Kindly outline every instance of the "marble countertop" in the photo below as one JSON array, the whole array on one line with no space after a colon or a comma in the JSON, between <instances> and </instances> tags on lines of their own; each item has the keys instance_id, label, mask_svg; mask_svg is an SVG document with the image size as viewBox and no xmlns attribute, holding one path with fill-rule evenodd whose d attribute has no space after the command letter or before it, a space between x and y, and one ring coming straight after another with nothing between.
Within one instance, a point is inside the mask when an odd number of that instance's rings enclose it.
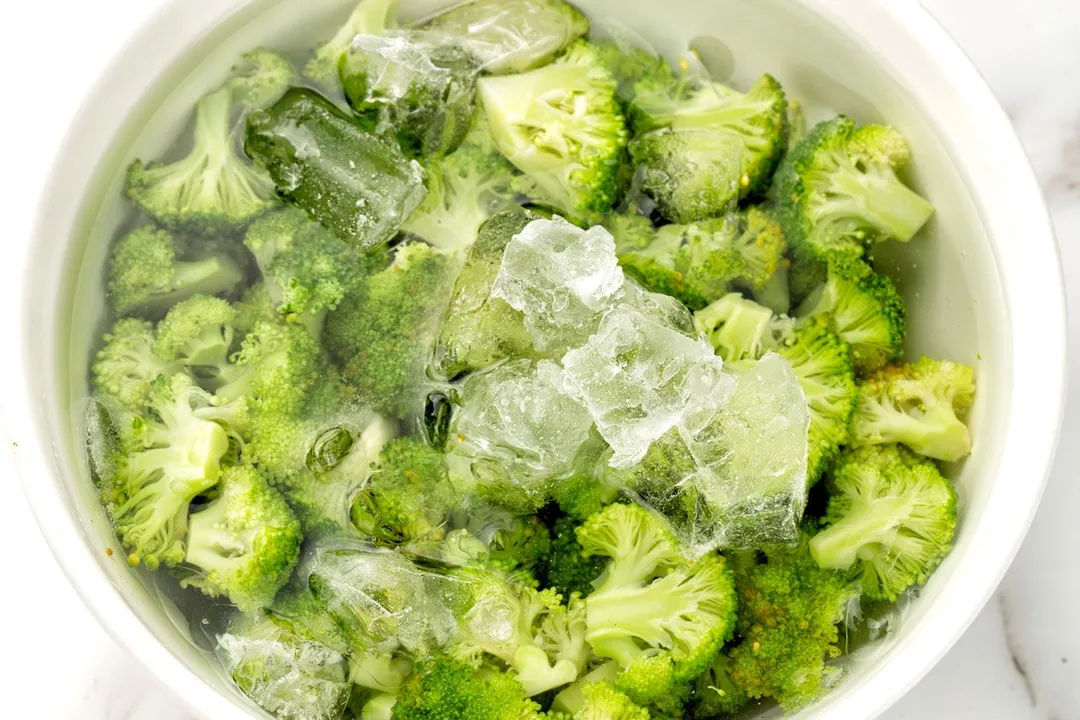
<instances>
[{"instance_id":1,"label":"marble countertop","mask_svg":"<svg viewBox=\"0 0 1080 720\"><path fill-rule=\"evenodd\" d=\"M884 717L888 720L935 718L977 718L981 720L1080 720L1080 565L1076 561L1080 532L1075 509L1080 506L1080 443L1063 441L1047 493L1027 540L997 594L959 642L930 674ZM0 683L5 717L98 720L185 720L188 716L177 699L153 684L152 678L112 642L81 603L52 558L31 517L6 453L0 454L0 547L5 548L5 593L0 594L0 617L5 618L5 651L0 654ZM1066 0L922 0L977 63L1014 121L1043 185L1060 240L1071 305L1080 302L1080 87L1080 4ZM14 207L32 207L40 190L50 157L84 93L118 46L163 0L63 0L45 3L19 3L4 10L0 56L9 70L6 97L21 99L0 117L8 163L0 177L0 194ZM1080 437L1080 317L1070 323L1070 348L1073 364L1063 438ZM37 104L50 110L34 117L32 130L18 108ZM23 238L28 233L29 213L19 213L23 226L7 227L9 238Z\"/></svg>"}]
</instances>

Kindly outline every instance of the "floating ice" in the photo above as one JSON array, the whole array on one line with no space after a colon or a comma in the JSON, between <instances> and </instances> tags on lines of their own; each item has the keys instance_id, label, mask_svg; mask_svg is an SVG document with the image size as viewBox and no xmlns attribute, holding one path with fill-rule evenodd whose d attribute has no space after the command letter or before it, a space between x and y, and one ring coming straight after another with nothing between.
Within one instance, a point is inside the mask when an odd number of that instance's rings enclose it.
<instances>
[{"instance_id":1,"label":"floating ice","mask_svg":"<svg viewBox=\"0 0 1080 720\"><path fill-rule=\"evenodd\" d=\"M537 350L547 354L556 354L582 343L595 331L604 315L620 299L624 276L616 258L614 240L607 230L599 226L583 231L560 217L549 220L536 220L529 224L509 242L504 253L501 267L493 285L492 296L502 299L525 315L525 325Z\"/></svg>"},{"instance_id":2,"label":"floating ice","mask_svg":"<svg viewBox=\"0 0 1080 720\"><path fill-rule=\"evenodd\" d=\"M615 452L610 464L617 468L626 468L640 461L652 443L678 424L689 414L706 410L712 412L726 401L736 382L723 373L721 360L707 343L674 330L661 318L647 315L628 305L622 305L607 315L597 332L584 345L567 353L563 360L569 392L586 405L601 435Z\"/></svg>"},{"instance_id":3,"label":"floating ice","mask_svg":"<svg viewBox=\"0 0 1080 720\"><path fill-rule=\"evenodd\" d=\"M393 33L385 36L357 35L353 40L350 48L352 53L363 53L367 80L365 102L376 103L392 102L405 97L407 93L423 91L438 98L452 82L450 69L438 67L431 61L431 45L417 41L425 39L421 33L412 38L402 33Z\"/></svg>"}]
</instances>

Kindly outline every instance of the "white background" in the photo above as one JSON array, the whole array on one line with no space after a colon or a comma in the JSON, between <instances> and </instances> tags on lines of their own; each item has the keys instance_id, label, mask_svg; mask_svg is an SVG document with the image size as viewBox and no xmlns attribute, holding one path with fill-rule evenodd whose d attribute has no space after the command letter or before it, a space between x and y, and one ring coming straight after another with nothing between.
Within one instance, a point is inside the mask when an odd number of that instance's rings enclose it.
<instances>
[{"instance_id":1,"label":"white background","mask_svg":"<svg viewBox=\"0 0 1080 720\"><path fill-rule=\"evenodd\" d=\"M1080 524L1075 520L1080 491L1075 471L1080 465L1080 450L1072 440L1080 429L1080 407L1072 385L1061 452L1043 505L1031 533L1001 589L960 642L914 691L885 716L890 720L945 718L1080 720ZM85 610L50 555L27 508L6 452L0 452L0 548L4 571L0 578L0 718L185 719L181 705L120 651ZM0 4L0 56L7 78L0 96L0 242L7 257L0 259L0 292L8 292L19 269L17 248L27 240L33 207L56 148L79 103L107 61L162 0L65 0L14 2ZM1060 237L1071 301L1080 289L1080 252L1075 248L1080 222L1080 7L1072 0L925 0L924 4L950 30L983 71L1016 124L1045 189ZM13 341L0 341L0 369ZM1080 379L1080 368L1074 363L1072 376Z\"/></svg>"}]
</instances>

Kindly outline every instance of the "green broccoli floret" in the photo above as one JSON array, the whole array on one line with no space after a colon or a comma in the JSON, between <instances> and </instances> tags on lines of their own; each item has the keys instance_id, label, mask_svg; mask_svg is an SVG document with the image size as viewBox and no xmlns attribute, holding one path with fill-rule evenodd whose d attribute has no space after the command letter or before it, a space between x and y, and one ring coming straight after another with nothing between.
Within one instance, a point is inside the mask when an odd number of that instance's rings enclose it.
<instances>
[{"instance_id":1,"label":"green broccoli floret","mask_svg":"<svg viewBox=\"0 0 1080 720\"><path fill-rule=\"evenodd\" d=\"M571 517L564 517L555 521L551 533L551 550L546 566L546 575L542 582L545 587L551 588L566 596L576 593L586 596L592 591L594 582L603 572L607 562L604 558L584 555L576 534L577 524Z\"/></svg>"},{"instance_id":2,"label":"green broccoli floret","mask_svg":"<svg viewBox=\"0 0 1080 720\"><path fill-rule=\"evenodd\" d=\"M890 278L876 272L860 258L840 255L829 260L827 281L810 295L798 309L797 315L801 317L829 314L839 336L851 345L855 367L861 375L872 373L887 363L898 359L902 356L905 333L906 307Z\"/></svg>"},{"instance_id":3,"label":"green broccoli floret","mask_svg":"<svg viewBox=\"0 0 1080 720\"><path fill-rule=\"evenodd\" d=\"M452 264L446 256L421 243L410 243L398 247L394 261L390 267L363 280L328 317L323 338L326 347L343 365L345 379L354 386L359 397L398 417L422 412L425 393L420 386L425 380L425 365L433 346L438 324L446 305L453 277Z\"/></svg>"},{"instance_id":4,"label":"green broccoli floret","mask_svg":"<svg viewBox=\"0 0 1080 720\"><path fill-rule=\"evenodd\" d=\"M242 270L227 255L221 254L201 258L181 259L173 236L168 232L146 224L123 236L112 249L107 293L117 315L135 314L152 319L160 318L173 305L195 294L226 294L236 289L243 279Z\"/></svg>"},{"instance_id":5,"label":"green broccoli floret","mask_svg":"<svg viewBox=\"0 0 1080 720\"><path fill-rule=\"evenodd\" d=\"M237 337L242 338L249 334L260 321L264 321L272 323L278 322L283 319L277 311L276 303L271 297L265 282L260 280L249 287L233 305L236 315L234 326Z\"/></svg>"},{"instance_id":6,"label":"green broccoli floret","mask_svg":"<svg viewBox=\"0 0 1080 720\"><path fill-rule=\"evenodd\" d=\"M315 337L319 336L326 312L335 309L357 280L380 263L383 253L363 255L350 245L308 218L301 209L290 208L262 217L250 226L243 241L255 257L269 294L279 313L287 319L301 322L310 329Z\"/></svg>"},{"instance_id":7,"label":"green broccoli floret","mask_svg":"<svg viewBox=\"0 0 1080 720\"><path fill-rule=\"evenodd\" d=\"M665 90L635 93L631 116L636 138L630 144L630 153L634 166L641 175L643 189L655 200L662 215L673 222L687 223L724 215L739 199L764 193L786 148L788 135L787 104L783 89L773 77L764 74L745 95L716 83L679 82Z\"/></svg>"},{"instance_id":8,"label":"green broccoli floret","mask_svg":"<svg viewBox=\"0 0 1080 720\"><path fill-rule=\"evenodd\" d=\"M932 205L905 185L896 174L911 158L907 142L895 129L879 125L857 126L848 118L840 116L818 125L787 157L777 175L777 216L798 259L821 272L829 259L837 255L860 257L869 245L891 239L903 242L910 240L934 213Z\"/></svg>"},{"instance_id":9,"label":"green broccoli floret","mask_svg":"<svg viewBox=\"0 0 1080 720\"><path fill-rule=\"evenodd\" d=\"M200 386L212 392L238 379L246 371L231 362L235 333L236 311L226 300L205 295L196 295L173 306L159 324L154 352L164 361L186 368Z\"/></svg>"},{"instance_id":10,"label":"green broccoli floret","mask_svg":"<svg viewBox=\"0 0 1080 720\"><path fill-rule=\"evenodd\" d=\"M570 474L557 480L551 490L552 498L566 515L580 522L597 513L617 499L619 495L619 486L610 472L609 462L612 454L608 446L594 429L589 439L579 451Z\"/></svg>"},{"instance_id":11,"label":"green broccoli floret","mask_svg":"<svg viewBox=\"0 0 1080 720\"><path fill-rule=\"evenodd\" d=\"M731 680L732 659L722 650L707 670L698 677L694 684L689 715L696 720L708 720L725 717L733 714L749 703L748 695Z\"/></svg>"},{"instance_id":12,"label":"green broccoli floret","mask_svg":"<svg viewBox=\"0 0 1080 720\"><path fill-rule=\"evenodd\" d=\"M171 374L183 368L180 364L162 358L155 352L156 336L154 327L150 322L134 318L121 318L103 337L104 346L97 352L91 369L94 386L129 411L139 413L145 408L153 381L159 377Z\"/></svg>"},{"instance_id":13,"label":"green broccoli floret","mask_svg":"<svg viewBox=\"0 0 1080 720\"><path fill-rule=\"evenodd\" d=\"M247 110L256 110L266 108L280 98L296 78L296 70L291 60L279 53L265 48L257 48L243 54L238 64L232 68L231 77L227 84L233 92L233 100Z\"/></svg>"},{"instance_id":14,"label":"green broccoli floret","mask_svg":"<svg viewBox=\"0 0 1080 720\"><path fill-rule=\"evenodd\" d=\"M628 135L616 95L616 82L603 65L597 52L587 42L579 41L553 64L519 75L480 78L478 92L489 121L491 132L499 151L536 183L556 209L575 218L587 218L608 213L619 198L617 178Z\"/></svg>"},{"instance_id":15,"label":"green broccoli floret","mask_svg":"<svg viewBox=\"0 0 1080 720\"><path fill-rule=\"evenodd\" d=\"M186 374L175 374L155 380L149 395L147 414L128 418L120 434L123 441L119 450L124 455L116 459L116 473L103 480L100 490L116 531L132 565L143 564L153 570L162 562L173 566L184 560L189 505L196 496L218 484L220 463L229 447L230 432L212 419L216 410L208 393L194 385Z\"/></svg>"},{"instance_id":16,"label":"green broccoli floret","mask_svg":"<svg viewBox=\"0 0 1080 720\"><path fill-rule=\"evenodd\" d=\"M826 527L810 540L810 553L822 568L851 572L865 595L873 600L894 601L910 587L924 584L950 550L957 520L957 495L950 482L941 475L932 461L918 458L900 446L886 445L860 449L847 453L834 469L830 484L832 491L824 521Z\"/></svg>"},{"instance_id":17,"label":"green broccoli floret","mask_svg":"<svg viewBox=\"0 0 1080 720\"><path fill-rule=\"evenodd\" d=\"M193 147L186 157L172 163L144 163L137 159L127 168L126 193L135 205L165 227L190 230L206 235L225 234L239 229L272 206L274 199L274 183L264 171L246 163L237 150L232 119L233 91L227 86L205 96L196 103Z\"/></svg>"},{"instance_id":18,"label":"green broccoli floret","mask_svg":"<svg viewBox=\"0 0 1080 720\"><path fill-rule=\"evenodd\" d=\"M544 717L539 706L525 697L521 684L512 675L475 669L469 665L444 657L439 657L427 664L418 666L413 674L403 685L392 713L392 720L531 720L539 720Z\"/></svg>"},{"instance_id":19,"label":"green broccoli floret","mask_svg":"<svg viewBox=\"0 0 1080 720\"><path fill-rule=\"evenodd\" d=\"M650 716L649 710L636 704L625 694L616 689L610 682L592 682L584 685L581 690L583 705L571 716L570 720L649 720Z\"/></svg>"},{"instance_id":20,"label":"green broccoli floret","mask_svg":"<svg viewBox=\"0 0 1080 720\"><path fill-rule=\"evenodd\" d=\"M221 473L218 496L203 509L189 516L185 562L196 570L196 574L184 578L180 583L186 587L194 587L213 597L225 596L243 612L252 612L270 605L277 593L288 580L298 560L302 536L299 523L281 496L250 466L232 466Z\"/></svg>"},{"instance_id":21,"label":"green broccoli floret","mask_svg":"<svg viewBox=\"0 0 1080 720\"><path fill-rule=\"evenodd\" d=\"M692 310L699 310L737 286L752 289L763 287L782 264L786 244L780 227L756 206L744 212L688 225L667 225L654 230L646 218L624 215L613 216L606 223L614 237L620 264L650 290L675 297Z\"/></svg>"},{"instance_id":22,"label":"green broccoli floret","mask_svg":"<svg viewBox=\"0 0 1080 720\"><path fill-rule=\"evenodd\" d=\"M348 701L350 689L346 660L340 652L298 635L264 617L239 614L230 624L226 632L217 637L217 651L227 671L240 689L260 707L274 717L328 720L340 717Z\"/></svg>"},{"instance_id":23,"label":"green broccoli floret","mask_svg":"<svg viewBox=\"0 0 1080 720\"><path fill-rule=\"evenodd\" d=\"M280 591L266 612L267 618L284 630L305 640L317 643L346 655L351 651L348 638L334 619L326 611L307 586L294 575L294 581Z\"/></svg>"},{"instance_id":24,"label":"green broccoli floret","mask_svg":"<svg viewBox=\"0 0 1080 720\"><path fill-rule=\"evenodd\" d=\"M859 400L851 428L851 445L857 446L903 443L921 455L949 462L958 460L971 453L971 435L962 419L973 404L975 391L974 373L971 367L959 363L922 357L916 363L884 367L865 381L860 387Z\"/></svg>"},{"instance_id":25,"label":"green broccoli floret","mask_svg":"<svg viewBox=\"0 0 1080 720\"><path fill-rule=\"evenodd\" d=\"M843 574L820 568L809 554L805 539L796 548L769 551L766 563L753 565L740 571L735 578L739 599L738 632L742 640L730 653L730 676L735 685L751 698L774 697L788 713L797 710L815 699L822 691L830 673L825 661L840 655L838 624L844 619L848 604L858 593Z\"/></svg>"},{"instance_id":26,"label":"green broccoli floret","mask_svg":"<svg viewBox=\"0 0 1080 720\"><path fill-rule=\"evenodd\" d=\"M365 486L352 498L350 516L353 524L361 534L377 545L398 545L441 540L444 535L446 517L455 500L455 492L450 484L444 455L419 439L401 438L388 442L382 450L378 470L372 474Z\"/></svg>"},{"instance_id":27,"label":"green broccoli floret","mask_svg":"<svg viewBox=\"0 0 1080 720\"><path fill-rule=\"evenodd\" d=\"M594 46L602 63L617 81L619 97L625 101L631 101L639 90L670 87L677 83L678 79L674 71L666 60L645 49L632 45L630 41L621 37L594 41Z\"/></svg>"},{"instance_id":28,"label":"green broccoli floret","mask_svg":"<svg viewBox=\"0 0 1080 720\"><path fill-rule=\"evenodd\" d=\"M494 506L466 504L460 513L466 516L463 530L475 541L479 543L474 559L479 559L504 572L514 572L518 578L527 575L536 581L542 578L552 551L552 538L548 527L535 515L520 516Z\"/></svg>"},{"instance_id":29,"label":"green broccoli floret","mask_svg":"<svg viewBox=\"0 0 1080 720\"><path fill-rule=\"evenodd\" d=\"M719 355L727 362L758 359L768 352L777 351L793 337L794 323L788 318L774 316L772 310L744 298L737 293L730 293L695 313L694 320L697 330L705 335Z\"/></svg>"},{"instance_id":30,"label":"green broccoli floret","mask_svg":"<svg viewBox=\"0 0 1080 720\"><path fill-rule=\"evenodd\" d=\"M368 35L377 36L396 26L398 0L360 0L350 16L331 38L316 48L303 70L303 75L327 91L335 91L339 86L339 67L354 38L358 35Z\"/></svg>"},{"instance_id":31,"label":"green broccoli floret","mask_svg":"<svg viewBox=\"0 0 1080 720\"><path fill-rule=\"evenodd\" d=\"M808 433L807 485L812 486L830 464L840 448L848 442L851 422L857 402L858 393L855 381L851 350L847 343L831 330L827 316L817 316L797 331L791 343L778 350L790 363L806 399L810 418Z\"/></svg>"},{"instance_id":32,"label":"green broccoli floret","mask_svg":"<svg viewBox=\"0 0 1080 720\"><path fill-rule=\"evenodd\" d=\"M456 603L455 614L459 619L458 629L449 652L460 661L479 668L485 661L500 660L516 677L529 697L573 682L584 671L589 654L585 638L585 609L579 598L572 596L568 605L563 605L558 594L550 590L538 591L515 576L488 567L474 566L455 570L453 576L461 585L461 597Z\"/></svg>"},{"instance_id":33,"label":"green broccoli floret","mask_svg":"<svg viewBox=\"0 0 1080 720\"><path fill-rule=\"evenodd\" d=\"M423 29L449 34L454 37L479 59L485 72L495 74L522 73L547 64L577 39L588 34L590 25L584 14L563 0L474 0L450 8L424 23Z\"/></svg>"},{"instance_id":34,"label":"green broccoli floret","mask_svg":"<svg viewBox=\"0 0 1080 720\"><path fill-rule=\"evenodd\" d=\"M513 208L494 215L481 226L456 281L436 349L436 362L439 369L451 378L466 372L483 369L505 358L530 357L534 355L532 336L525 330L523 314L509 306L503 299L491 296L492 287L501 267L504 251L510 240L532 221L540 218L536 214L521 208Z\"/></svg>"},{"instance_id":35,"label":"green broccoli floret","mask_svg":"<svg viewBox=\"0 0 1080 720\"><path fill-rule=\"evenodd\" d=\"M469 248L477 239L479 229L489 217L513 204L516 196L515 184L517 180L515 168L498 152L467 142L449 156L431 162L427 168L427 197L402 226L402 230L423 239L441 250L457 251Z\"/></svg>"},{"instance_id":36,"label":"green broccoli floret","mask_svg":"<svg viewBox=\"0 0 1080 720\"><path fill-rule=\"evenodd\" d=\"M479 63L463 45L447 40L445 35L409 31L386 37L363 35L355 37L341 61L340 75L346 98L363 123L376 132L395 136L409 155L420 157L439 157L457 148L468 132L475 113L475 86Z\"/></svg>"},{"instance_id":37,"label":"green broccoli floret","mask_svg":"<svg viewBox=\"0 0 1080 720\"><path fill-rule=\"evenodd\" d=\"M576 531L585 556L603 556L609 558L608 566L595 583L596 590L586 598L587 639L597 655L617 660L626 669L661 650L669 653L673 664L672 682L679 683L698 677L734 631L736 602L732 575L721 555L709 554L692 564L681 557L676 539L661 521L639 506L613 504L588 520Z\"/></svg>"}]
</instances>

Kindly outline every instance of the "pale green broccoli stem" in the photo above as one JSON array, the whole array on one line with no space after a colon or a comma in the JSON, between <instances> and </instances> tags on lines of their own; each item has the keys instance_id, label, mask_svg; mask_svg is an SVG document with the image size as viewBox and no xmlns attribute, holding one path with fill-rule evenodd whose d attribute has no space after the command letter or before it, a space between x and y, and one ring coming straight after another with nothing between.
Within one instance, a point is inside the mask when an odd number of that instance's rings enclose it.
<instances>
[{"instance_id":1,"label":"pale green broccoli stem","mask_svg":"<svg viewBox=\"0 0 1080 720\"><path fill-rule=\"evenodd\" d=\"M397 701L397 695L388 693L379 693L367 701L361 710L360 720L390 720L393 716L393 708Z\"/></svg>"},{"instance_id":2,"label":"pale green broccoli stem","mask_svg":"<svg viewBox=\"0 0 1080 720\"><path fill-rule=\"evenodd\" d=\"M815 210L815 223L828 223L828 218L861 217L889 238L906 243L922 228L935 210L930 203L901 182L890 167L869 165L864 171L845 157L836 157L836 170L827 175L827 185L821 191L825 199Z\"/></svg>"},{"instance_id":3,"label":"pale green broccoli stem","mask_svg":"<svg viewBox=\"0 0 1080 720\"><path fill-rule=\"evenodd\" d=\"M587 601L587 639L597 653L614 659L626 667L642 653L630 637L638 638L654 647L666 646L671 637L680 633L681 618L694 608L694 590L685 587L686 575L681 572L673 572L643 587L615 588L590 595Z\"/></svg>"},{"instance_id":4,"label":"pale green broccoli stem","mask_svg":"<svg viewBox=\"0 0 1080 720\"><path fill-rule=\"evenodd\" d=\"M238 532L226 529L228 521L228 511L227 504L223 498L213 502L206 508L190 516L186 561L207 573L216 572L226 576L247 562L247 556L253 552L255 539L260 529L256 524Z\"/></svg>"},{"instance_id":5,"label":"pale green broccoli stem","mask_svg":"<svg viewBox=\"0 0 1080 720\"><path fill-rule=\"evenodd\" d=\"M618 661L611 660L599 666L557 694L551 706L552 713L564 713L571 716L581 710L584 706L586 701L583 690L587 684L606 681L613 682L617 679L621 671Z\"/></svg>"},{"instance_id":6,"label":"pale green broccoli stem","mask_svg":"<svg viewBox=\"0 0 1080 720\"><path fill-rule=\"evenodd\" d=\"M735 362L745 359L756 359L764 353L766 340L770 335L774 316L770 309L745 300L734 293L717 301L695 314L695 322L700 332L705 333L718 353L726 361Z\"/></svg>"},{"instance_id":7,"label":"pale green broccoli stem","mask_svg":"<svg viewBox=\"0 0 1080 720\"><path fill-rule=\"evenodd\" d=\"M786 262L782 262L770 278L761 286L752 290L754 300L759 304L770 309L777 314L786 314L790 311L791 303L789 284L789 269Z\"/></svg>"},{"instance_id":8,"label":"pale green broccoli stem","mask_svg":"<svg viewBox=\"0 0 1080 720\"><path fill-rule=\"evenodd\" d=\"M534 645L524 645L517 650L511 665L525 690L525 695L529 697L572 682L578 677L579 671L578 665L566 659L558 660L552 665L545 650Z\"/></svg>"},{"instance_id":9,"label":"pale green broccoli stem","mask_svg":"<svg viewBox=\"0 0 1080 720\"><path fill-rule=\"evenodd\" d=\"M835 570L848 570L860 559L860 550L869 545L877 544L891 548L898 539L899 523L910 518L915 504L907 497L886 497L861 502L839 521L814 536L809 543L810 553L821 568Z\"/></svg>"},{"instance_id":10,"label":"pale green broccoli stem","mask_svg":"<svg viewBox=\"0 0 1080 720\"><path fill-rule=\"evenodd\" d=\"M368 654L357 652L350 659L350 682L365 688L384 693L396 693L412 670L412 664L407 660L388 654Z\"/></svg>"},{"instance_id":11,"label":"pale green broccoli stem","mask_svg":"<svg viewBox=\"0 0 1080 720\"><path fill-rule=\"evenodd\" d=\"M338 29L332 38L318 47L304 69L304 75L313 80L325 89L333 90L340 86L339 73L339 66L341 59L357 35L381 35L388 29L396 25L395 18L398 0L361 0L343 26Z\"/></svg>"}]
</instances>

